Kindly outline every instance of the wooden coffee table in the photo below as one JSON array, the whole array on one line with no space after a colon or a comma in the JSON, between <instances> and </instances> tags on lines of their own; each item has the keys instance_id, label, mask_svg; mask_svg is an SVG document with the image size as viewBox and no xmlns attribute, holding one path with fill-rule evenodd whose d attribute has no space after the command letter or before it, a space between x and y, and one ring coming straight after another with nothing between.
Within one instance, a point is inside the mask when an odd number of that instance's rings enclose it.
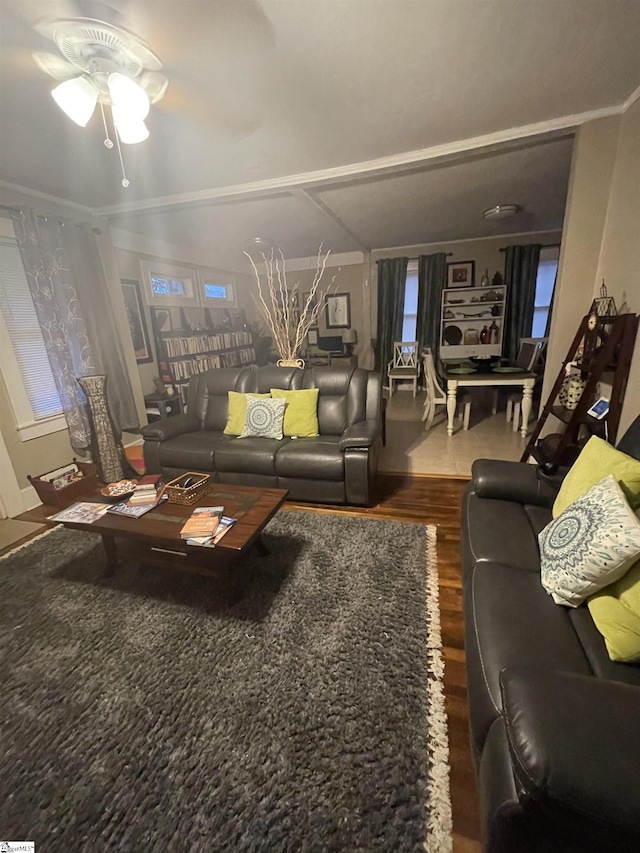
<instances>
[{"instance_id":1,"label":"wooden coffee table","mask_svg":"<svg viewBox=\"0 0 640 853\"><path fill-rule=\"evenodd\" d=\"M268 553L261 535L264 528L282 505L289 493L285 490L219 484L215 483L205 497L189 507L165 501L139 519L107 513L92 523L61 522L65 527L100 534L107 557L106 575L113 574L120 558L125 557L139 563L170 568L215 578L223 582L229 600L237 598L239 573L235 567L253 546L263 556ZM239 519L214 548L188 546L180 536L181 528L196 506L211 506L224 505L224 515ZM61 511L60 507L41 505L22 517L35 521L46 521L47 517ZM104 502L103 496L96 490L82 497L81 500Z\"/></svg>"}]
</instances>

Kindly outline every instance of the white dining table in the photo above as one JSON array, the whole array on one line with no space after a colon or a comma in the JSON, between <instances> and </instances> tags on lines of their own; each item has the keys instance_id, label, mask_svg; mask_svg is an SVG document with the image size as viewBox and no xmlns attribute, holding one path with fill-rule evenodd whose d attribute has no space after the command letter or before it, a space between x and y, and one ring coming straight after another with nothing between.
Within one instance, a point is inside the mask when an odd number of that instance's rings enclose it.
<instances>
[{"instance_id":1,"label":"white dining table","mask_svg":"<svg viewBox=\"0 0 640 853\"><path fill-rule=\"evenodd\" d=\"M457 401L457 392L459 387L476 387L487 386L492 387L503 386L522 387L522 401L521 405L522 421L520 432L522 438L526 438L529 417L532 409L532 397L536 378L535 374L525 371L502 373L503 372L480 371L466 374L452 373L450 369L445 369L445 377L447 384L447 432L449 436L453 434Z\"/></svg>"}]
</instances>

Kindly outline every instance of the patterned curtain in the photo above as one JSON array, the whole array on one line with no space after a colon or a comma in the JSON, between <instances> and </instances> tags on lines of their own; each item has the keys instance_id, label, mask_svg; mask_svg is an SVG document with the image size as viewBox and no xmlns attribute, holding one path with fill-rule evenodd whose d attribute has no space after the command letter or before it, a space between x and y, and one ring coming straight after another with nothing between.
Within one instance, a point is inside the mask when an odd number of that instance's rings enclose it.
<instances>
[{"instance_id":1,"label":"patterned curtain","mask_svg":"<svg viewBox=\"0 0 640 853\"><path fill-rule=\"evenodd\" d=\"M442 252L426 256L419 256L417 326L417 337L421 351L423 347L431 347L435 366L438 371L438 362L441 325L441 308L442 292L446 285L447 278L446 271L446 253Z\"/></svg>"},{"instance_id":2,"label":"patterned curtain","mask_svg":"<svg viewBox=\"0 0 640 853\"><path fill-rule=\"evenodd\" d=\"M404 310L404 300L408 257L385 259L378 261L378 295L377 318L377 342L375 356L375 368L385 379L388 363L393 357L393 347L394 341L401 341Z\"/></svg>"},{"instance_id":3,"label":"patterned curtain","mask_svg":"<svg viewBox=\"0 0 640 853\"><path fill-rule=\"evenodd\" d=\"M85 396L76 377L111 372L109 402L114 419L121 429L139 429L139 423L129 377L124 362L109 296L109 290L99 251L91 230L58 218L37 216L31 211L15 212L13 218L17 240L56 386L67 422L72 446L79 451L91 446L92 437Z\"/></svg>"},{"instance_id":4,"label":"patterned curtain","mask_svg":"<svg viewBox=\"0 0 640 853\"><path fill-rule=\"evenodd\" d=\"M503 354L511 363L515 363L518 354L520 338L531 336L534 308L537 273L541 248L540 243L521 246L508 246L505 255L505 282L507 286L507 302L504 323L503 346Z\"/></svg>"}]
</instances>

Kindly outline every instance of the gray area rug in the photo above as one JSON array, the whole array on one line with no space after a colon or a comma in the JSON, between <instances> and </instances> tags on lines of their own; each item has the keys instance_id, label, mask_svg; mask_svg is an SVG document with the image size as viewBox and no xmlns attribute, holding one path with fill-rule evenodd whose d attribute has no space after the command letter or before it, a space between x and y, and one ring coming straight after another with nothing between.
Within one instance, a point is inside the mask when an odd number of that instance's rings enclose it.
<instances>
[{"instance_id":1,"label":"gray area rug","mask_svg":"<svg viewBox=\"0 0 640 853\"><path fill-rule=\"evenodd\" d=\"M0 838L35 840L37 850L57 851L386 851L450 850L451 832L446 722L442 685L434 528L327 514L281 511L264 533L270 557L250 556L243 566L247 595L230 609L222 606L213 580L164 570L121 564L114 578L102 578L105 562L99 537L58 528L0 561Z\"/></svg>"}]
</instances>

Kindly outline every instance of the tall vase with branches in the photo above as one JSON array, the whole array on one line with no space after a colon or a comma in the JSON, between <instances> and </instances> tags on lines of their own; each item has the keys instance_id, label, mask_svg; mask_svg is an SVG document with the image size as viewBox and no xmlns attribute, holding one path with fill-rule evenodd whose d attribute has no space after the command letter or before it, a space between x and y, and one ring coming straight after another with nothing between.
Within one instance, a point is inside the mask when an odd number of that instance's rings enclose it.
<instances>
[{"instance_id":1,"label":"tall vase with branches","mask_svg":"<svg viewBox=\"0 0 640 853\"><path fill-rule=\"evenodd\" d=\"M299 357L303 344L311 326L315 325L320 312L324 306L338 273L334 275L328 285L322 283L330 250L323 254L323 247L320 243L313 282L302 306L298 306L299 282L288 288L285 259L281 250L272 247L269 252L259 252L265 269L262 277L252 256L247 251L243 252L249 259L256 280L258 295L254 298L257 307L273 336L274 343L279 355L278 366L304 366L304 361Z\"/></svg>"}]
</instances>

